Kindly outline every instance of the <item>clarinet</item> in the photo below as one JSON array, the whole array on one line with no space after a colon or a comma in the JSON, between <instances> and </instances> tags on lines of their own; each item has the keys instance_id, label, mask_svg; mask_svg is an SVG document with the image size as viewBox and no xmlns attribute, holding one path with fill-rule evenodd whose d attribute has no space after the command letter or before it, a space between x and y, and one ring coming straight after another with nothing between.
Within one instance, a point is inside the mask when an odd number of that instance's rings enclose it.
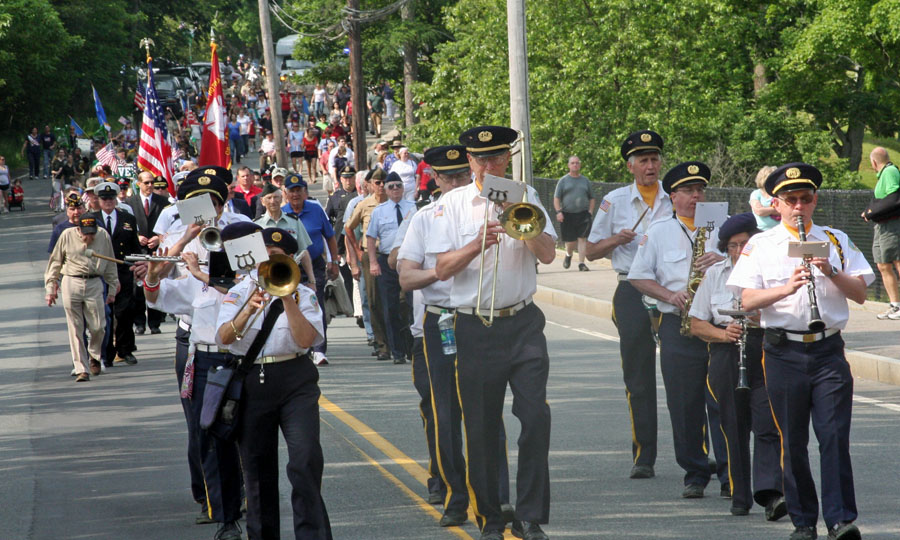
<instances>
[{"instance_id":1,"label":"clarinet","mask_svg":"<svg viewBox=\"0 0 900 540\"><path fill-rule=\"evenodd\" d=\"M738 383L735 391L738 393L750 390L748 374L748 369L746 355L746 344L748 328L746 315L739 317L741 328L741 336L739 342L738 377ZM742 310L742 302L738 298L738 310Z\"/></svg>"},{"instance_id":2,"label":"clarinet","mask_svg":"<svg viewBox=\"0 0 900 540\"><path fill-rule=\"evenodd\" d=\"M814 275L813 277L812 265L808 257L804 257L803 262L803 266L809 273L809 277L807 281L807 290L809 298L810 310L810 319L808 323L809 330L816 333L824 331L826 326L820 315L815 288ZM796 218L797 223L799 240L806 243L806 232L802 216L798 215Z\"/></svg>"}]
</instances>

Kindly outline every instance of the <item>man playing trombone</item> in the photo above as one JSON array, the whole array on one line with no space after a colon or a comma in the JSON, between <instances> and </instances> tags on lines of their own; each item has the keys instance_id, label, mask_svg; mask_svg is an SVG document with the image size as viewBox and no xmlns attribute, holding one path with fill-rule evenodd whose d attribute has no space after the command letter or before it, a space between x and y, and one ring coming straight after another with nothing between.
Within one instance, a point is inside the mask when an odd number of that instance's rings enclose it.
<instances>
[{"instance_id":1,"label":"man playing trombone","mask_svg":"<svg viewBox=\"0 0 900 540\"><path fill-rule=\"evenodd\" d=\"M470 501L484 540L502 540L505 527L499 495L500 443L504 397L509 384L513 393L513 412L521 422L515 517L513 533L528 540L546 540L540 525L549 522L549 474L550 410L546 400L549 360L544 332L545 317L531 299L536 289L536 262L551 263L555 256L556 233L535 191L526 185L527 199L531 206L533 236L519 241L508 234L495 215L503 207L480 195L486 173L503 176L509 164L511 147L518 135L513 129L496 126L479 126L462 133L460 141L466 148L474 182L442 196L442 209L436 213L426 253L437 257L435 273L440 281L453 277L449 307L456 307L457 383L465 433L469 491L475 497ZM494 273L502 270L503 276L494 281Z\"/></svg>"},{"instance_id":2,"label":"man playing trombone","mask_svg":"<svg viewBox=\"0 0 900 540\"><path fill-rule=\"evenodd\" d=\"M819 506L807 452L810 419L818 440L822 473L822 511L829 538L848 540L861 538L860 532L853 523L857 516L849 443L853 388L853 378L844 355L844 343L840 333L849 319L847 298L862 305L866 298L866 287L874 281L874 273L863 255L843 231L814 224L812 218L817 202L817 191L823 179L819 169L804 163L790 163L777 168L765 181L765 191L773 196L773 205L782 218L780 225L753 237L743 249L726 285L736 294L740 292L744 310L761 310L761 326L765 329L763 369L773 414L782 439L782 460L784 468L784 494L788 512L795 528L790 540L816 539ZM790 244L800 239L800 253L810 251L806 239L828 245L828 257L789 257Z\"/></svg>"}]
</instances>

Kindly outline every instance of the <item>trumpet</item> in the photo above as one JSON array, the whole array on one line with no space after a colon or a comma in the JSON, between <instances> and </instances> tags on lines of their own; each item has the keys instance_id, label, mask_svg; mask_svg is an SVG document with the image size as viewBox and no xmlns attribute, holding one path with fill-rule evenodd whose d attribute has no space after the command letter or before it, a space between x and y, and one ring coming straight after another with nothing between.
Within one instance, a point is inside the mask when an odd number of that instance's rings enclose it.
<instances>
[{"instance_id":1,"label":"trumpet","mask_svg":"<svg viewBox=\"0 0 900 540\"><path fill-rule=\"evenodd\" d=\"M817 297L815 289L815 283L812 270L812 266L809 258L804 257L803 262L803 266L809 273L809 277L807 281L807 291L809 299L810 309L810 319L808 323L809 330L813 332L821 332L825 330L826 324L821 318L819 308L817 302ZM802 216L798 215L796 218L798 231L798 235L800 242L806 242L807 238Z\"/></svg>"},{"instance_id":2,"label":"trumpet","mask_svg":"<svg viewBox=\"0 0 900 540\"><path fill-rule=\"evenodd\" d=\"M199 242L207 251L216 252L223 250L223 242L221 238L221 231L214 226L210 225L202 229L198 235Z\"/></svg>"},{"instance_id":3,"label":"trumpet","mask_svg":"<svg viewBox=\"0 0 900 540\"><path fill-rule=\"evenodd\" d=\"M300 269L296 262L288 255L275 254L269 256L269 260L260 264L257 273L257 291L261 290L273 297L283 297L295 293L300 282ZM249 320L245 327L249 330L271 300L267 300L266 304ZM238 311L239 314L246 306L254 294L251 293Z\"/></svg>"},{"instance_id":4,"label":"trumpet","mask_svg":"<svg viewBox=\"0 0 900 540\"><path fill-rule=\"evenodd\" d=\"M500 213L499 221L507 235L517 240L528 240L536 237L542 233L546 224L546 217L541 209L536 205L527 202L527 185L521 202L510 205ZM494 260L490 302L490 314L485 318L481 313L482 287L486 253L487 229L491 209L497 210L497 205L505 201L489 199L490 204L485 204L484 218L481 245L479 276L479 287L477 296L475 313L486 327L491 327L493 322L498 269L500 256L500 245L498 244ZM520 153L521 165L520 170L523 175L526 164L525 156L522 150L523 133L519 131L517 140L520 144L515 153ZM515 181L524 181L521 177Z\"/></svg>"}]
</instances>

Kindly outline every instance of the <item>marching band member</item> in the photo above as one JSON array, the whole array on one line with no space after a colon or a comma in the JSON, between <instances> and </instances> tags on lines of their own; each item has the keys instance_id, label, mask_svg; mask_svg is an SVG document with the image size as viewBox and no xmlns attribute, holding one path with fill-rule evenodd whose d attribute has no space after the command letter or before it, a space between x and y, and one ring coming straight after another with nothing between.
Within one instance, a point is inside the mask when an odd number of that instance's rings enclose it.
<instances>
[{"instance_id":1,"label":"marching band member","mask_svg":"<svg viewBox=\"0 0 900 540\"><path fill-rule=\"evenodd\" d=\"M404 291L414 291L414 306L420 300L424 313L423 318L416 317L415 325L421 337L415 340L413 359L413 380L422 399L421 409L425 420L429 451L446 493L437 500L444 504L444 512L440 522L441 526L459 526L467 520L468 496L465 480L465 460L462 448L461 420L454 365L455 354L444 354L438 320L442 314L453 314L449 299L453 280L439 281L435 271L436 256L425 254L426 244L438 212L442 212L441 199L436 199L404 222L408 228L405 235L397 235L402 242L397 253L400 284ZM434 147L425 152L424 160L433 168L435 180L443 195L470 183L471 179L465 147L460 145Z\"/></svg>"},{"instance_id":2,"label":"marching band member","mask_svg":"<svg viewBox=\"0 0 900 540\"><path fill-rule=\"evenodd\" d=\"M311 348L324 340L323 316L314 291L305 286L299 286L289 294L271 301L257 286L257 273L254 269L249 276L229 290L220 309L217 322L219 343L237 357L246 354L263 326L266 316L275 313L274 325L244 379L238 443L244 473L247 502L247 529L249 539L279 538L280 534L278 463L279 428L284 436L288 452L287 475L292 487L293 528L296 540L330 540L332 536L326 508L321 495L321 484L324 462L320 439L318 371L311 359ZM270 227L262 232L269 255L295 255L298 243L288 231ZM225 228L222 235L225 240L247 234L245 227L260 227L255 224L237 224Z\"/></svg>"},{"instance_id":3,"label":"marching band member","mask_svg":"<svg viewBox=\"0 0 900 540\"><path fill-rule=\"evenodd\" d=\"M719 309L732 310L737 301L725 284L744 246L752 235L759 233L753 214L749 212L730 217L719 229L717 250L728 253L726 258L710 267L697 290L690 310L692 334L709 343L709 358L708 375L709 389L719 406L721 426L727 445L729 469L729 483L732 495L731 514L736 515L747 515L754 501L765 508L766 518L772 522L786 515L786 508L782 492L783 478L780 462L780 439L773 420L762 370L762 330L758 326L758 316L746 331L730 316L719 313ZM748 391L735 391L739 383L739 364L742 360L746 362ZM753 492L751 496L750 429L754 432L752 479ZM742 338L745 344L745 359L741 360L738 344Z\"/></svg>"},{"instance_id":4,"label":"marching band member","mask_svg":"<svg viewBox=\"0 0 900 540\"><path fill-rule=\"evenodd\" d=\"M650 323L640 293L627 278L641 239L653 222L671 217L672 205L659 179L663 138L654 131L644 130L630 134L621 145L621 154L634 181L631 185L614 190L605 196L600 204L590 232L586 251L588 260L609 257L618 276L618 283L613 299L613 320L619 333L623 375L631 424L633 465L629 476L634 479L653 478L657 450L656 348Z\"/></svg>"},{"instance_id":5,"label":"marching band member","mask_svg":"<svg viewBox=\"0 0 900 540\"><path fill-rule=\"evenodd\" d=\"M862 254L842 231L814 224L812 218L817 202L817 191L822 182L821 172L812 165L791 162L776 169L765 181L765 190L774 197L773 205L781 216L781 225L750 238L727 282L727 286L742 297L744 310L761 310L761 324L765 331L763 369L774 418L781 437L782 460L784 468L784 494L788 512L795 528L790 540L815 539L819 511L815 483L811 474L807 450L810 419L818 440L822 475L822 511L829 537L844 540L858 539L862 536L855 524L857 512L849 443L853 388L853 378L844 354L844 342L840 334L849 317L847 298L862 305L866 298L866 287L874 281L874 273ZM788 256L788 243L797 239L828 242L830 253L827 258L812 258L807 262ZM821 328L809 328L819 312ZM802 219L803 231L798 228L798 216Z\"/></svg>"},{"instance_id":6,"label":"marching band member","mask_svg":"<svg viewBox=\"0 0 900 540\"><path fill-rule=\"evenodd\" d=\"M211 257L208 261L209 273L202 272L199 264L200 260L196 253L188 251L181 254L189 274L176 279L162 279L167 262L150 262L144 280L144 291L148 305L163 312L191 318L189 367L181 385L181 396L188 418L189 448L196 447L200 464L205 497L201 507L207 512L208 520L198 519L198 523L217 522L221 524L215 535L215 540L237 540L242 537L237 522L241 517L241 470L237 447L234 441L224 441L199 428L208 370L227 366L230 361L226 351L216 345L217 316L227 288L215 286L209 276L222 273L216 266L228 263L223 257ZM172 253L180 252L184 244L193 240L201 230L201 225L191 224L186 230L184 236ZM226 185L217 179L210 184L227 190ZM169 255L168 250L163 249L161 255Z\"/></svg>"},{"instance_id":7,"label":"marching band member","mask_svg":"<svg viewBox=\"0 0 900 540\"><path fill-rule=\"evenodd\" d=\"M660 362L673 432L676 461L685 470L683 498L701 498L711 476L706 447L706 395L707 355L706 346L699 338L681 335L681 313L690 297L687 287L689 275L696 271L702 272L723 257L715 252L716 241L710 233L705 245L695 246L702 229L695 226L693 221L696 204L705 200L705 189L710 177L709 167L700 162L692 161L675 165L664 177L662 186L670 198L676 216L653 223L642 240L627 277L637 290L658 300L658 308L662 315L659 329L660 349ZM695 251L704 253L695 259L691 256Z\"/></svg>"},{"instance_id":8,"label":"marching band member","mask_svg":"<svg viewBox=\"0 0 900 540\"><path fill-rule=\"evenodd\" d=\"M542 312L531 300L536 288L536 262L548 264L554 260L556 235L535 191L527 185L528 201L537 206L547 220L543 232L533 239L520 241L508 236L498 221L493 220L484 225L481 218L489 201L479 194L487 170L505 172L511 156L510 147L518 135L513 129L496 126L482 126L465 131L459 141L465 146L475 182L442 196L443 212L435 218L425 252L437 257L435 274L441 281L454 277L449 303L456 308L455 331L457 338L457 384L465 434L468 463L467 479L473 509L483 540L501 540L505 526L499 495L500 439L503 425L502 414L507 384L513 391L513 412L521 422L515 517L513 533L528 540L543 540L548 538L539 525L549 521L549 476L550 410L546 400L549 360L543 331L545 320ZM499 255L503 276L497 283L495 303L502 308L490 312L493 261ZM486 226L486 247L484 281L479 282L482 229ZM478 317L478 313L495 320L488 328ZM475 305L479 289L486 289L481 305Z\"/></svg>"}]
</instances>

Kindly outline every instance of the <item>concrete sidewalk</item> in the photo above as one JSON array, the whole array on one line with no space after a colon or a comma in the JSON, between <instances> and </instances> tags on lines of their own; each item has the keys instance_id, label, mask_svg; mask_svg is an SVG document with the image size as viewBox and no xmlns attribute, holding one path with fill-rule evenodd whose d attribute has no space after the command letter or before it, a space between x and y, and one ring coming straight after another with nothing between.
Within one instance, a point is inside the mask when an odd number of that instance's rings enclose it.
<instances>
[{"instance_id":1,"label":"concrete sidewalk","mask_svg":"<svg viewBox=\"0 0 900 540\"><path fill-rule=\"evenodd\" d=\"M860 306L850 301L850 319L842 334L846 344L846 357L855 376L900 386L900 340L898 336L900 321L877 320L875 315L887 309L887 304L878 302L867 302ZM534 300L600 317L610 317L613 296L617 283L617 278L607 259L587 263L590 272L578 272L577 253L569 270L565 270L562 265L565 253L557 250L557 259L550 265L539 266L538 290Z\"/></svg>"}]
</instances>

